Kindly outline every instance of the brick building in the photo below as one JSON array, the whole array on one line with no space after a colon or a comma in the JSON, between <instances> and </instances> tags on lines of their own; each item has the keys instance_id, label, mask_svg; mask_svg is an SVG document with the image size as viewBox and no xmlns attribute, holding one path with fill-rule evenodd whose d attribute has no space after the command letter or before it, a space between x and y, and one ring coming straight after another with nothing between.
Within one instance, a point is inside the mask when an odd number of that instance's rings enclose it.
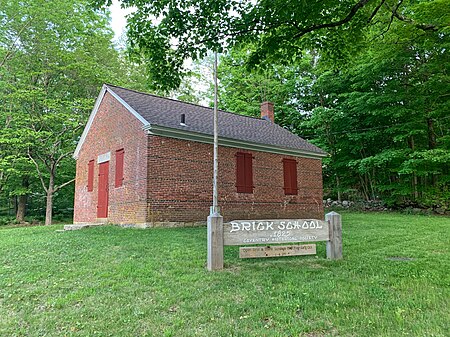
<instances>
[{"instance_id":1,"label":"brick building","mask_svg":"<svg viewBox=\"0 0 450 337\"><path fill-rule=\"evenodd\" d=\"M104 85L99 96L74 154L77 161L75 191L74 224L104 222L155 225L166 223L189 223L206 220L212 198L213 111L209 108L143 93L111 85ZM259 218L323 218L322 193L322 174L321 159L327 155L322 150L274 123L273 104L266 102L261 105L261 119L219 111L219 177L218 181L219 203L224 220Z\"/></svg>"}]
</instances>

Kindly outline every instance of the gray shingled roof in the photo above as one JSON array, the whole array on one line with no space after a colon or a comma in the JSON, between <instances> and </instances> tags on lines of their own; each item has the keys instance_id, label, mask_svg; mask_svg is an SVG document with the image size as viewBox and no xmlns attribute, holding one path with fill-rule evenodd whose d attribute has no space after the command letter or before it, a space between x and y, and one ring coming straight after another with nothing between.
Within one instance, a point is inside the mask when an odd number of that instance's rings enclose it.
<instances>
[{"instance_id":1,"label":"gray shingled roof","mask_svg":"<svg viewBox=\"0 0 450 337\"><path fill-rule=\"evenodd\" d=\"M157 125L187 131L210 135L213 135L213 109L193 104L157 96L111 85L106 86L120 97L147 121L152 125ZM322 155L327 154L323 150L294 134L272 122L264 119L251 117L223 111L219 110L218 114L219 132L219 136L242 141L275 146L288 149L302 150ZM186 126L180 125L181 114L185 114L186 122Z\"/></svg>"}]
</instances>

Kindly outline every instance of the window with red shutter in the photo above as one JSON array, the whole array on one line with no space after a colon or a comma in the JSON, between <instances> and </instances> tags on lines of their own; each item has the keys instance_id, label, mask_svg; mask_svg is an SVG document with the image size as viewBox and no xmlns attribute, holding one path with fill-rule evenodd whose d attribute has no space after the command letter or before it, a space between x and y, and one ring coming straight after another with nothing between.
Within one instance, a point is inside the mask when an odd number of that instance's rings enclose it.
<instances>
[{"instance_id":1,"label":"window with red shutter","mask_svg":"<svg viewBox=\"0 0 450 337\"><path fill-rule=\"evenodd\" d=\"M283 159L284 184L284 190L286 195L297 195L298 193L297 178L297 163L295 160L291 159Z\"/></svg>"},{"instance_id":2,"label":"window with red shutter","mask_svg":"<svg viewBox=\"0 0 450 337\"><path fill-rule=\"evenodd\" d=\"M124 176L124 149L121 149L116 151L116 155L115 174L115 187L119 187L123 185Z\"/></svg>"},{"instance_id":3,"label":"window with red shutter","mask_svg":"<svg viewBox=\"0 0 450 337\"><path fill-rule=\"evenodd\" d=\"M236 155L236 187L238 193L253 193L253 174L252 161L253 159L252 154L239 152Z\"/></svg>"},{"instance_id":4,"label":"window with red shutter","mask_svg":"<svg viewBox=\"0 0 450 337\"><path fill-rule=\"evenodd\" d=\"M88 164L88 176L87 191L89 192L93 191L94 175L94 160L90 160Z\"/></svg>"}]
</instances>

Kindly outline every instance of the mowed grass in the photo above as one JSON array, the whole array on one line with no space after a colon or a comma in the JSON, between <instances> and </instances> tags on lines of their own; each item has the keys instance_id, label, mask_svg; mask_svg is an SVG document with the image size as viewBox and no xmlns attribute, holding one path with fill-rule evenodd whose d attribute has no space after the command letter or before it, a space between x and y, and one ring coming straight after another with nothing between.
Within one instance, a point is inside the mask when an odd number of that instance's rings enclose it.
<instances>
[{"instance_id":1,"label":"mowed grass","mask_svg":"<svg viewBox=\"0 0 450 337\"><path fill-rule=\"evenodd\" d=\"M325 243L318 243L318 256L242 260L238 256L238 247L225 247L225 270L220 272L206 272L206 228L162 229L126 229L112 226L69 232L55 232L62 226L0 229L0 336L450 336L450 320L450 222L450 218L389 214L369 214L343 213L344 261L330 261L325 258Z\"/></svg>"}]
</instances>

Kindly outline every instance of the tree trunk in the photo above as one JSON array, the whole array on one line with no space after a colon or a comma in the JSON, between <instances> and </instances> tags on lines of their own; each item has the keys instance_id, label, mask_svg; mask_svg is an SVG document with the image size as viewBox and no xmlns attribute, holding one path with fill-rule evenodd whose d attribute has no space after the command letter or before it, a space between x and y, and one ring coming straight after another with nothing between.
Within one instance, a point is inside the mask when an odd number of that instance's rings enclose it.
<instances>
[{"instance_id":1,"label":"tree trunk","mask_svg":"<svg viewBox=\"0 0 450 337\"><path fill-rule=\"evenodd\" d=\"M17 210L16 215L16 221L19 222L24 222L25 218L26 211L27 195L25 194L26 195L22 195L18 196Z\"/></svg>"},{"instance_id":2,"label":"tree trunk","mask_svg":"<svg viewBox=\"0 0 450 337\"><path fill-rule=\"evenodd\" d=\"M428 118L427 120L428 132L428 145L429 149L435 149L436 147L436 135L434 129L434 123L432 118Z\"/></svg>"},{"instance_id":3,"label":"tree trunk","mask_svg":"<svg viewBox=\"0 0 450 337\"><path fill-rule=\"evenodd\" d=\"M367 201L369 201L369 198L367 186L364 180L364 178L360 173L359 176L361 184L361 191L363 194L363 198Z\"/></svg>"},{"instance_id":4,"label":"tree trunk","mask_svg":"<svg viewBox=\"0 0 450 337\"><path fill-rule=\"evenodd\" d=\"M418 180L416 172L414 170L413 174L413 178L412 182L413 186L414 199L416 202L419 198L418 187Z\"/></svg>"},{"instance_id":5,"label":"tree trunk","mask_svg":"<svg viewBox=\"0 0 450 337\"><path fill-rule=\"evenodd\" d=\"M414 201L417 201L419 196L418 189L418 181L416 171L414 170L412 174L412 183L413 195ZM410 147L413 152L415 151L415 144L414 137L412 136L410 136L409 143Z\"/></svg>"},{"instance_id":6,"label":"tree trunk","mask_svg":"<svg viewBox=\"0 0 450 337\"><path fill-rule=\"evenodd\" d=\"M376 200L377 198L375 191L375 176L376 178L375 170L376 169L372 168L372 175L368 174L369 182L371 190L372 196L372 200Z\"/></svg>"},{"instance_id":7,"label":"tree trunk","mask_svg":"<svg viewBox=\"0 0 450 337\"><path fill-rule=\"evenodd\" d=\"M25 194L23 195L19 195L18 198L16 214L16 221L20 222L24 222L26 213L27 196L29 195ZM28 177L24 176L23 178L22 176L22 186L24 189L28 189L29 185Z\"/></svg>"},{"instance_id":8,"label":"tree trunk","mask_svg":"<svg viewBox=\"0 0 450 337\"><path fill-rule=\"evenodd\" d=\"M365 178L367 189L367 193L369 196L370 200L375 200L375 195L372 183L372 179L370 173L365 173Z\"/></svg>"},{"instance_id":9,"label":"tree trunk","mask_svg":"<svg viewBox=\"0 0 450 337\"><path fill-rule=\"evenodd\" d=\"M432 118L428 118L427 120L428 138L428 147L430 150L435 149L437 144L436 139L436 134L434 128L434 122ZM437 175L435 174L431 174L431 182L432 186L436 186L437 182Z\"/></svg>"},{"instance_id":10,"label":"tree trunk","mask_svg":"<svg viewBox=\"0 0 450 337\"><path fill-rule=\"evenodd\" d=\"M53 199L54 181L54 177L53 173L51 173L48 186L47 193L46 208L46 212L45 225L51 225L52 223L52 209Z\"/></svg>"},{"instance_id":11,"label":"tree trunk","mask_svg":"<svg viewBox=\"0 0 450 337\"><path fill-rule=\"evenodd\" d=\"M342 200L341 192L340 187L340 180L338 175L336 173L336 184L337 190L338 202L341 202Z\"/></svg>"}]
</instances>

